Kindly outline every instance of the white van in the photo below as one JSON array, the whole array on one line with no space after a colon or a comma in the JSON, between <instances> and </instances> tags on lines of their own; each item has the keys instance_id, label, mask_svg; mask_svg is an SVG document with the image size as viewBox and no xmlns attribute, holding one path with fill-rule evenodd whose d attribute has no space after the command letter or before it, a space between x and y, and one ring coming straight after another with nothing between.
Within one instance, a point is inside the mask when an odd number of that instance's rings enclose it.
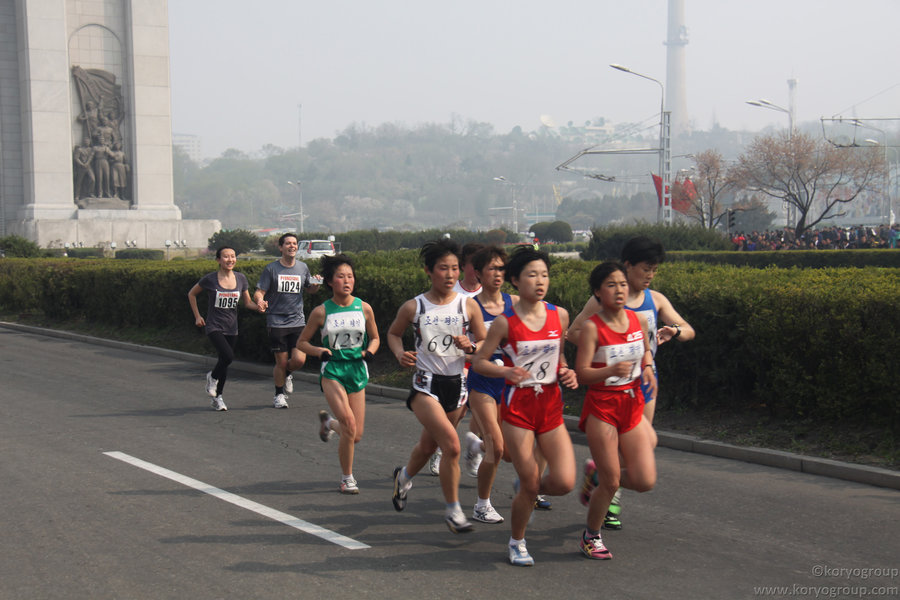
<instances>
[{"instance_id":1,"label":"white van","mask_svg":"<svg viewBox=\"0 0 900 600\"><path fill-rule=\"evenodd\" d=\"M298 247L297 258L302 260L317 259L323 256L335 256L335 251L333 242L326 240L301 240Z\"/></svg>"}]
</instances>

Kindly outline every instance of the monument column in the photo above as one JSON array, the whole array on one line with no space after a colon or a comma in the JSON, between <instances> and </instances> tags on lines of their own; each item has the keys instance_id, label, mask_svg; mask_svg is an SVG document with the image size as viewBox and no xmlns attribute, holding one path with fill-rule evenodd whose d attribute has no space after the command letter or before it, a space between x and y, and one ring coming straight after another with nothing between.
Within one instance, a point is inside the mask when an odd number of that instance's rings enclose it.
<instances>
[{"instance_id":1,"label":"monument column","mask_svg":"<svg viewBox=\"0 0 900 600\"><path fill-rule=\"evenodd\" d=\"M134 172L141 174L135 181L134 200L133 208L141 210L163 210L172 212L175 218L180 218L180 210L175 206L172 179L173 166L171 124L171 104L169 82L169 52L167 4L165 0L130 0L126 17L131 34L129 39L133 88L133 139L141 140L134 151Z\"/></svg>"},{"instance_id":2,"label":"monument column","mask_svg":"<svg viewBox=\"0 0 900 600\"><path fill-rule=\"evenodd\" d=\"M70 117L69 76L65 0L17 0L17 28L20 40L27 40L29 51L19 55L22 151L24 197L17 218L28 221L39 219L71 219L76 209L73 199L72 148Z\"/></svg>"}]
</instances>

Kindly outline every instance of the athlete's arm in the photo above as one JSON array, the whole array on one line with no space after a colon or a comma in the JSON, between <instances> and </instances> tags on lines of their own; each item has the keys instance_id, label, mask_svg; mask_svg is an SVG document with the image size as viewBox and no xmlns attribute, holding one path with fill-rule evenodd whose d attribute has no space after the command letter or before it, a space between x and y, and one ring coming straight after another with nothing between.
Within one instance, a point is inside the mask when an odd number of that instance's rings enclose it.
<instances>
[{"instance_id":1,"label":"athlete's arm","mask_svg":"<svg viewBox=\"0 0 900 600\"><path fill-rule=\"evenodd\" d=\"M592 316L598 312L601 307L599 303L596 299L596 296L592 295L585 304L582 309L568 328L566 334L566 340L577 345L580 332L585 322Z\"/></svg>"},{"instance_id":2,"label":"athlete's arm","mask_svg":"<svg viewBox=\"0 0 900 600\"><path fill-rule=\"evenodd\" d=\"M364 302L362 304L363 310L366 320L366 331L369 341L366 349L370 354L374 355L380 347L380 339L374 315L374 311L368 303Z\"/></svg>"},{"instance_id":3,"label":"athlete's arm","mask_svg":"<svg viewBox=\"0 0 900 600\"><path fill-rule=\"evenodd\" d=\"M404 367L413 367L416 363L416 351L405 351L403 347L402 335L411 324L412 324L416 309L416 303L414 298L405 302L400 308L388 331L387 336L388 346L400 365Z\"/></svg>"},{"instance_id":4,"label":"athlete's arm","mask_svg":"<svg viewBox=\"0 0 900 600\"><path fill-rule=\"evenodd\" d=\"M565 343L569 321L568 310L557 306L557 308L562 329L559 345L559 358L557 376L558 380L565 386L571 389L576 389L578 385L577 377L575 371L568 366L564 353Z\"/></svg>"},{"instance_id":5,"label":"athlete's arm","mask_svg":"<svg viewBox=\"0 0 900 600\"><path fill-rule=\"evenodd\" d=\"M242 300L244 305L246 309L257 311L261 311L261 310L258 304L252 300L248 290L245 289L242 294Z\"/></svg>"},{"instance_id":6,"label":"athlete's arm","mask_svg":"<svg viewBox=\"0 0 900 600\"><path fill-rule=\"evenodd\" d=\"M199 327L205 326L205 321L201 315L200 315L197 303L197 297L202 290L202 289L197 283L188 291L188 300L195 319L195 325Z\"/></svg>"},{"instance_id":7,"label":"athlete's arm","mask_svg":"<svg viewBox=\"0 0 900 600\"><path fill-rule=\"evenodd\" d=\"M305 354L314 356L321 357L322 353L327 352L326 348L319 346L313 346L310 341L315 333L318 332L324 323L325 312L324 305L320 305L312 310L296 344L296 348Z\"/></svg>"},{"instance_id":8,"label":"athlete's arm","mask_svg":"<svg viewBox=\"0 0 900 600\"><path fill-rule=\"evenodd\" d=\"M641 362L641 379L643 384L647 386L652 399L656 401L657 389L657 380L653 368L653 357L650 345L649 328L649 324L645 316L638 314L638 319L644 334L643 340L644 352Z\"/></svg>"},{"instance_id":9,"label":"athlete's arm","mask_svg":"<svg viewBox=\"0 0 900 600\"><path fill-rule=\"evenodd\" d=\"M582 385L589 385L604 381L610 377L623 377L629 374L633 365L632 361L624 361L598 368L591 367L592 360L597 348L598 338L597 329L594 321L588 320L584 324L578 338L578 349L576 357L575 368L578 382Z\"/></svg>"},{"instance_id":10,"label":"athlete's arm","mask_svg":"<svg viewBox=\"0 0 900 600\"><path fill-rule=\"evenodd\" d=\"M471 361L472 369L485 377L502 378L514 383L519 383L531 376L528 371L521 367L510 367L496 364L491 360L491 356L506 339L508 332L508 322L504 315L500 315L493 320L486 338L477 350Z\"/></svg>"},{"instance_id":11,"label":"athlete's arm","mask_svg":"<svg viewBox=\"0 0 900 600\"><path fill-rule=\"evenodd\" d=\"M661 293L651 289L652 298L657 308L658 318L658 322L668 324L659 328L657 332L658 342L660 345L665 342L674 339L684 342L694 339L695 335L695 331L674 308L669 300Z\"/></svg>"}]
</instances>

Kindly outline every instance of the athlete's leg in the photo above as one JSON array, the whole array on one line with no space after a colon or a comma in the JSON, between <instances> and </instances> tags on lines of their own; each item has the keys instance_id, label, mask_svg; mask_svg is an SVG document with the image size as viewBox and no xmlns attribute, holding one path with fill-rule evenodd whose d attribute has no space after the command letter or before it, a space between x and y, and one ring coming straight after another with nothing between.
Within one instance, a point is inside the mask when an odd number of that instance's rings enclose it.
<instances>
[{"instance_id":1,"label":"athlete's leg","mask_svg":"<svg viewBox=\"0 0 900 600\"><path fill-rule=\"evenodd\" d=\"M534 500L540 489L539 473L534 454L535 440L533 431L514 426L504 421L501 426L504 442L518 476L519 480L519 489L512 502L511 509L511 538L518 540L524 539L526 528L534 507Z\"/></svg>"},{"instance_id":2,"label":"athlete's leg","mask_svg":"<svg viewBox=\"0 0 900 600\"><path fill-rule=\"evenodd\" d=\"M624 465L622 469L621 482L622 487L640 492L650 491L655 485L657 474L655 459L653 451L654 446L655 434L647 420L642 418L640 423L634 428L629 431L619 435L619 447L623 457Z\"/></svg>"},{"instance_id":3,"label":"athlete's leg","mask_svg":"<svg viewBox=\"0 0 900 600\"><path fill-rule=\"evenodd\" d=\"M443 455L447 460L441 460L445 464L440 473L441 486L447 503L458 502L459 465L460 445L456 427L464 411L464 407L447 413L436 399L425 394L417 393L411 402L411 408L423 427L420 439L412 451L407 467L407 474L410 478L421 469L436 449L440 447Z\"/></svg>"},{"instance_id":4,"label":"athlete's leg","mask_svg":"<svg viewBox=\"0 0 900 600\"><path fill-rule=\"evenodd\" d=\"M497 471L498 464L503 455L504 449L503 439L497 416L498 413L496 399L482 392L470 391L468 403L473 415L473 421L477 421L478 428L482 433L482 445L485 455L483 460L478 470L478 498L483 499L489 499Z\"/></svg>"},{"instance_id":5,"label":"athlete's leg","mask_svg":"<svg viewBox=\"0 0 900 600\"><path fill-rule=\"evenodd\" d=\"M591 415L587 420L585 429L591 454L597 469L598 484L591 494L588 506L587 526L590 530L599 531L611 501L619 485L621 473L618 444L618 434L615 427Z\"/></svg>"},{"instance_id":6,"label":"athlete's leg","mask_svg":"<svg viewBox=\"0 0 900 600\"><path fill-rule=\"evenodd\" d=\"M555 496L565 495L574 489L575 482L575 463L574 452L571 440L564 424L537 436L537 446L544 457L549 470L541 476L539 493Z\"/></svg>"}]
</instances>

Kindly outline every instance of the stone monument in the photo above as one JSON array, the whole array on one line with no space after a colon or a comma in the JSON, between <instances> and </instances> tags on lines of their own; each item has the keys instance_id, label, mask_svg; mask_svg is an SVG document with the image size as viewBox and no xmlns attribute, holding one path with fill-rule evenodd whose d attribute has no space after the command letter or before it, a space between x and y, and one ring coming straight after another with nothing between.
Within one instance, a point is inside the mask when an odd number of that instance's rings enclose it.
<instances>
[{"instance_id":1,"label":"stone monument","mask_svg":"<svg viewBox=\"0 0 900 600\"><path fill-rule=\"evenodd\" d=\"M121 247L164 248L167 240L189 247L205 247L210 236L222 227L217 220L182 220L180 209L174 204L169 76L167 0L0 0L0 236L14 234L29 238L44 247L63 247L66 243L89 247Z\"/></svg>"}]
</instances>

